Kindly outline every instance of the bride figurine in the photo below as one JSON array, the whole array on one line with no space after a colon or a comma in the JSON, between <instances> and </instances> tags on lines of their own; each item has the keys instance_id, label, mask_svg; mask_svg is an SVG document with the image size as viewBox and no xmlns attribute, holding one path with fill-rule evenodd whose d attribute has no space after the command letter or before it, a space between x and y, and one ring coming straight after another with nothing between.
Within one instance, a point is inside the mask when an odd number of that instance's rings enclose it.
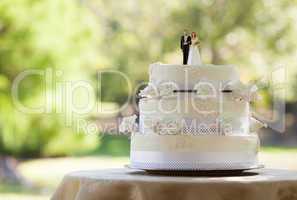
<instances>
[{"instance_id":1,"label":"bride figurine","mask_svg":"<svg viewBox=\"0 0 297 200\"><path fill-rule=\"evenodd\" d=\"M202 64L199 51L198 46L199 48L200 42L196 33L197 32L192 32L191 35L191 44L189 54L188 63L186 64L191 65L200 65Z\"/></svg>"}]
</instances>

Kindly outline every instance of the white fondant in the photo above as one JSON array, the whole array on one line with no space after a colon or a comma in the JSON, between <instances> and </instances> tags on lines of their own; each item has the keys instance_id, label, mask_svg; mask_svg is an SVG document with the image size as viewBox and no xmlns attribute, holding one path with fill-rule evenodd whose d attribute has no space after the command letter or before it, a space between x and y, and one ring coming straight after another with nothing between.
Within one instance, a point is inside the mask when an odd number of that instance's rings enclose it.
<instances>
[{"instance_id":1,"label":"white fondant","mask_svg":"<svg viewBox=\"0 0 297 200\"><path fill-rule=\"evenodd\" d=\"M143 169L233 169L240 167L248 168L258 164L257 157L259 142L257 135L245 136L179 136L145 136L135 135L131 142L131 165L135 167L139 167Z\"/></svg>"},{"instance_id":2,"label":"white fondant","mask_svg":"<svg viewBox=\"0 0 297 200\"><path fill-rule=\"evenodd\" d=\"M256 99L256 92L257 88L253 86L246 86L240 82L238 73L235 67L227 65L208 65L202 64L198 67L195 65L169 65L158 63L150 65L150 81L148 86L140 92L140 96L146 97L140 100L139 107L140 113L139 128L139 132L132 134L131 139L131 166L143 169L202 169L206 170L215 169L242 169L251 167L257 165L257 156L259 145L258 135L250 134L250 122L255 124L253 120L250 120L250 113L249 102ZM135 125L131 125L135 123L135 119L129 121L123 126L122 130L129 131L135 130ZM258 124L252 126L251 130L258 128ZM130 128L126 128L130 124Z\"/></svg>"},{"instance_id":3,"label":"white fondant","mask_svg":"<svg viewBox=\"0 0 297 200\"><path fill-rule=\"evenodd\" d=\"M216 65L205 64L198 67L190 65L172 65L157 63L150 65L150 83L156 85L166 82L172 82L176 84L180 89L193 89L195 84L196 84L201 80L206 79L215 82L220 82L224 83L230 81L235 81L239 80L239 75L235 67L228 65L224 65L220 66Z\"/></svg>"},{"instance_id":4,"label":"white fondant","mask_svg":"<svg viewBox=\"0 0 297 200\"><path fill-rule=\"evenodd\" d=\"M160 99L154 98L141 99L139 104L140 114L140 132L148 134L155 131L153 125L156 120L163 125L163 129L167 127L165 121L174 121L185 133L202 134L224 134L224 132L228 131L232 133L243 134L249 134L249 104L244 101L236 101L232 99L229 93L225 94L222 94L222 97L216 97L204 99L197 98L195 94L180 94L174 97L164 97ZM173 127L168 127L166 128L171 129Z\"/></svg>"}]
</instances>

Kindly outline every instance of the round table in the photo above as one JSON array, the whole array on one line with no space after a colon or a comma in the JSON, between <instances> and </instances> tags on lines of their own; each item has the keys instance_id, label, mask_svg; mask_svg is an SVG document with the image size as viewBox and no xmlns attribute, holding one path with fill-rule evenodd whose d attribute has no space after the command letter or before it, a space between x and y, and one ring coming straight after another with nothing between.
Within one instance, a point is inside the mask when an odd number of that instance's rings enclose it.
<instances>
[{"instance_id":1,"label":"round table","mask_svg":"<svg viewBox=\"0 0 297 200\"><path fill-rule=\"evenodd\" d=\"M238 174L228 175L190 174L183 176L179 174L174 175L154 174L149 174L143 171L127 169L106 169L108 170L74 172L65 176L62 182L53 196L51 200L201 200L279 200L297 200L297 171L266 169L253 170Z\"/></svg>"}]
</instances>

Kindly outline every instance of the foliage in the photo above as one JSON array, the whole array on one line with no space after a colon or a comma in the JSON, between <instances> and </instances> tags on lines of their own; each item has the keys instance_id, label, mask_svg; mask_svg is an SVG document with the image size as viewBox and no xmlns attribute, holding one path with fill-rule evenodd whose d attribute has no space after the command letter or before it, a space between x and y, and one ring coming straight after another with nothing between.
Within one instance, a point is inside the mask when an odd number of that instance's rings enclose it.
<instances>
[{"instance_id":1,"label":"foliage","mask_svg":"<svg viewBox=\"0 0 297 200\"><path fill-rule=\"evenodd\" d=\"M63 120L64 116L53 112L34 114L20 112L13 103L10 89L16 76L23 71L28 69L41 70L48 68L55 70L61 69L67 75L56 81L62 81L66 79L74 79L78 74L87 76L87 68L82 68L94 61L88 58L88 54L94 51L95 45L91 42L95 37L96 31L86 11L73 2L69 1L49 0L44 1L22 0L18 1L2 0L0 4L0 93L0 150L2 153L25 157L39 156L60 155L70 154L79 150L84 151L96 147L97 140L93 136L93 142L83 137L73 134L72 128L67 128ZM45 97L44 92L45 82L44 77L31 76L22 81L20 91L19 89L21 103L30 107L36 107L44 104ZM53 93L55 93L55 88L51 88ZM53 111L56 105L62 102L58 102L53 107ZM77 147L83 147L83 150Z\"/></svg>"},{"instance_id":2,"label":"foliage","mask_svg":"<svg viewBox=\"0 0 297 200\"><path fill-rule=\"evenodd\" d=\"M295 40L297 13L297 1L286 0L280 1L256 0L239 0L200 1L188 0L184 1L174 0L137 0L114 1L102 0L89 0L71 1L49 0L38 1L34 0L0 0L0 145L0 152L24 157L31 156L46 156L72 154L92 150L99 144L97 136L88 136L76 134L74 129L65 125L66 106L70 103L64 94L60 95L62 100L52 100L51 112L39 114L29 114L23 113L16 109L12 101L11 92L12 83L19 73L28 69L45 69L50 68L55 71L62 70L62 76L54 76L55 83L66 81L85 80L98 87L98 70L107 69L119 70L127 75L131 80L133 86L147 80L147 67L150 63L158 61L170 63L180 63L181 57L178 42L181 33L184 28L197 31L202 42L201 53L204 62L217 64L232 63L240 68L242 79L246 81L253 80L265 75L275 66L282 64L287 67L289 87L295 82L297 75L294 63L297 48L297 41ZM125 102L130 92L125 83L117 76L108 75L102 78L101 88L96 89L97 100L115 102L121 105ZM27 106L41 106L45 100L44 91L44 79L37 76L33 76L22 82L20 92L21 102ZM296 101L296 90L289 88L287 101ZM81 104L86 101L85 94L81 94L74 97ZM52 94L58 96L57 89L54 87L46 90ZM87 114L82 116L73 115L71 121L81 117L89 117ZM58 108L63 110L57 113ZM265 98L268 103L270 98Z\"/></svg>"},{"instance_id":3,"label":"foliage","mask_svg":"<svg viewBox=\"0 0 297 200\"><path fill-rule=\"evenodd\" d=\"M100 155L104 155L117 157L122 156L128 157L129 155L130 150L129 147L130 141L129 139L128 141L126 136L114 136L106 135L102 138L100 147L93 152L93 154Z\"/></svg>"}]
</instances>

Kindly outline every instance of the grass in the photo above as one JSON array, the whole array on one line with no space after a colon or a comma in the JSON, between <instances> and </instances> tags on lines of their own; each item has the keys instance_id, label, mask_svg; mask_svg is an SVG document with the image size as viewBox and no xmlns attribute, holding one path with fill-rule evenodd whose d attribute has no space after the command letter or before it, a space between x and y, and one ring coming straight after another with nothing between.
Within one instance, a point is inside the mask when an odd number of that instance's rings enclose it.
<instances>
[{"instance_id":1,"label":"grass","mask_svg":"<svg viewBox=\"0 0 297 200\"><path fill-rule=\"evenodd\" d=\"M9 194L0 194L0 199L7 200L46 200L50 199L50 196L44 195L37 195L21 194L10 193L12 194L7 193Z\"/></svg>"},{"instance_id":2,"label":"grass","mask_svg":"<svg viewBox=\"0 0 297 200\"><path fill-rule=\"evenodd\" d=\"M61 158L41 159L32 160L21 163L18 168L21 173L32 185L31 187L25 187L14 185L5 184L0 184L0 199L7 200L48 200L62 179L64 175L72 171L83 170L95 170L107 168L116 168L123 167L123 165L129 163L129 157L118 157L104 156L100 156L76 157ZM266 168L294 169L297 170L297 148L264 147L262 147L260 154L260 162L265 164Z\"/></svg>"},{"instance_id":3,"label":"grass","mask_svg":"<svg viewBox=\"0 0 297 200\"><path fill-rule=\"evenodd\" d=\"M87 170L95 170L109 168L114 168L121 167L129 162L128 157L115 157L117 158L110 157L106 157L100 156L102 157L81 157L71 158L73 157L63 158L43 159L35 160L23 163L19 168L24 177L32 181L36 185L40 187L48 187L53 188L60 182L64 175L72 171Z\"/></svg>"},{"instance_id":4,"label":"grass","mask_svg":"<svg viewBox=\"0 0 297 200\"><path fill-rule=\"evenodd\" d=\"M295 147L281 147L267 146L263 146L265 147L261 147L261 151L267 153L297 153L297 147L293 148Z\"/></svg>"}]
</instances>

